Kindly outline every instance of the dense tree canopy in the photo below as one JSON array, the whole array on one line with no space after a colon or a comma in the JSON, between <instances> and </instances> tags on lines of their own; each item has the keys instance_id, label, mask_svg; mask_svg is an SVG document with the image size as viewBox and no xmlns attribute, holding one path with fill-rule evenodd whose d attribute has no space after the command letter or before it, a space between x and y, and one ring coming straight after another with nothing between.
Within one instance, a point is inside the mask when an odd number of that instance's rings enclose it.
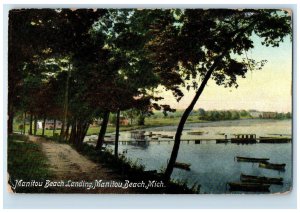
<instances>
[{"instance_id":1,"label":"dense tree canopy","mask_svg":"<svg viewBox=\"0 0 300 213\"><path fill-rule=\"evenodd\" d=\"M191 84L186 86L195 88L197 91L193 100L187 108L180 121L175 137L175 141L173 151L166 172L166 181L170 178L176 159L179 148L182 131L189 114L190 114L203 91L210 77L215 81L217 85L222 85L226 87L238 86L237 77L240 76L244 78L247 71L252 70L261 69L265 62L264 60L257 62L252 59L239 57L249 50L254 48L252 39L255 34L263 39L262 45L275 47L279 45L287 35L291 34L291 18L286 11L270 10L204 10L192 9L190 10L171 10L170 13L173 14L173 21L170 21L162 27L158 25L153 27L157 34L151 44L153 52L153 59L162 71L177 73L183 81L183 85L188 80L192 79Z\"/></svg>"},{"instance_id":2,"label":"dense tree canopy","mask_svg":"<svg viewBox=\"0 0 300 213\"><path fill-rule=\"evenodd\" d=\"M9 16L9 37L8 80L9 90L8 110L9 114L8 130L11 134L14 112L24 112L41 119L55 119L63 121L62 136L80 147L91 122L101 116L102 122L97 148L101 148L110 112L119 115L121 111L129 110L137 112L143 124L143 118L153 110L173 111L172 106L157 104L163 97L154 92L157 87L162 86L167 90L171 90L178 101L185 95L180 88L195 89L196 95L181 117L176 134L173 151L165 175L166 180L170 179L180 145L181 134L185 123L202 93L209 79L213 79L217 85L228 87L238 87L238 77L245 78L248 71L260 69L266 62L265 60L257 61L247 57L246 52L254 48L253 35L263 38L262 45L277 47L287 35L291 35L291 17L286 11L253 9L236 10L230 9L156 9L152 10L124 9L26 9L22 10L11 10ZM234 116L224 112L224 118ZM220 116L215 113L212 118ZM204 115L205 111L199 112ZM69 127L71 132L69 137Z\"/></svg>"}]
</instances>

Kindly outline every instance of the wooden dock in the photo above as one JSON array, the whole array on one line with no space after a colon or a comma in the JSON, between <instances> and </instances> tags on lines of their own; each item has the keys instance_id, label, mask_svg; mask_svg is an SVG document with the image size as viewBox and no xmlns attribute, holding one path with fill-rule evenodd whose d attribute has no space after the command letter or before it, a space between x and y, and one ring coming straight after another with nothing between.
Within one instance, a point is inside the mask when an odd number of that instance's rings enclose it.
<instances>
[{"instance_id":1,"label":"wooden dock","mask_svg":"<svg viewBox=\"0 0 300 213\"><path fill-rule=\"evenodd\" d=\"M134 144L141 145L151 143L158 143L156 144L165 143L169 143L174 142L174 139L171 139L164 138L160 139L156 139L152 140L153 139L143 140L124 140L120 139L119 142L119 144L126 145ZM181 142L184 142L188 144L201 144L204 142L216 142L216 144L223 144L232 143L231 138L229 139L211 138L209 139L181 139ZM253 143L249 143L251 144L258 143L270 143L274 144L281 143L290 143L292 139L290 138L285 138L284 140L280 138L264 138L262 142L262 140L257 138ZM103 143L110 144L114 144L114 140L107 140ZM244 143L234 143L232 144L242 144ZM249 144L247 143L246 143L245 144Z\"/></svg>"}]
</instances>

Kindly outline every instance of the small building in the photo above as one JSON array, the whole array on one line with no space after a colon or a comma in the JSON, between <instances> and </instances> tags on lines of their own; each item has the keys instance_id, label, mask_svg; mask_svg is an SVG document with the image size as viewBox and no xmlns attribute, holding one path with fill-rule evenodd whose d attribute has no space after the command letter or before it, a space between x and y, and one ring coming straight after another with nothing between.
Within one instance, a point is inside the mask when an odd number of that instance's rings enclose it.
<instances>
[{"instance_id":1,"label":"small building","mask_svg":"<svg viewBox=\"0 0 300 213\"><path fill-rule=\"evenodd\" d=\"M272 119L276 118L277 114L276 112L263 112L262 117L262 118L267 119Z\"/></svg>"},{"instance_id":2,"label":"small building","mask_svg":"<svg viewBox=\"0 0 300 213\"><path fill-rule=\"evenodd\" d=\"M120 125L126 126L129 125L129 120L128 119L124 117L120 117L120 120L119 121Z\"/></svg>"},{"instance_id":3,"label":"small building","mask_svg":"<svg viewBox=\"0 0 300 213\"><path fill-rule=\"evenodd\" d=\"M92 127L98 127L102 125L102 119L97 118L99 119L94 119L92 123L91 124Z\"/></svg>"},{"instance_id":4,"label":"small building","mask_svg":"<svg viewBox=\"0 0 300 213\"><path fill-rule=\"evenodd\" d=\"M50 130L54 129L54 124L54 120L48 120L46 119L45 125L45 129L50 129ZM62 122L57 120L56 121L56 126L55 128L57 129L61 129L62 125ZM37 123L37 127L38 129L42 129L43 127L43 121L38 121Z\"/></svg>"},{"instance_id":5,"label":"small building","mask_svg":"<svg viewBox=\"0 0 300 213\"><path fill-rule=\"evenodd\" d=\"M259 111L253 110L254 111L249 111L250 116L253 118L262 118L263 114L263 113Z\"/></svg>"}]
</instances>

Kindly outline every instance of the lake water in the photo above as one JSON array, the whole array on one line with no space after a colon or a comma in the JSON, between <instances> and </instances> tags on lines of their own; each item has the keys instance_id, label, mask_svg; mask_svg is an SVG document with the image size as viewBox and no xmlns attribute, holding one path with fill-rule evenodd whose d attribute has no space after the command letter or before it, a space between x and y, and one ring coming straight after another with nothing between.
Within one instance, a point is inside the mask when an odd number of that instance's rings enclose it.
<instances>
[{"instance_id":1,"label":"lake water","mask_svg":"<svg viewBox=\"0 0 300 213\"><path fill-rule=\"evenodd\" d=\"M227 143L229 144L216 144L215 140L208 139L224 138L224 134L231 138L235 134L256 134L257 137L262 136L270 136L273 134L281 134L284 136L291 137L291 120L238 120L236 121L227 121L187 124L182 135L182 139L201 139L201 144L197 144L193 141L185 141L181 142L180 149L178 154L177 161L191 164L190 171L175 168L172 175L172 179L182 180L187 182L191 186L196 183L201 185L200 193L233 193L228 190L227 182L239 182L241 173L252 175L266 176L271 177L283 177L283 185L271 185L270 190L272 193L279 192L284 192L290 190L292 186L292 143L278 144L256 144L242 145ZM173 141L160 142L150 139L147 143L139 145L135 144L119 144L119 153L125 152L126 157L137 163L145 166L145 170L155 170L159 171L165 169L173 147ZM235 156L266 158L270 158L270 163L286 163L285 171L280 171L259 168L258 163L238 162L234 160ZM175 136L176 126L168 126L166 127L160 127L144 129L146 133L150 131L155 134L159 134ZM130 132L120 132L120 141L130 139ZM191 135L187 132L202 131L203 135ZM109 148L114 148L110 144Z\"/></svg>"}]
</instances>

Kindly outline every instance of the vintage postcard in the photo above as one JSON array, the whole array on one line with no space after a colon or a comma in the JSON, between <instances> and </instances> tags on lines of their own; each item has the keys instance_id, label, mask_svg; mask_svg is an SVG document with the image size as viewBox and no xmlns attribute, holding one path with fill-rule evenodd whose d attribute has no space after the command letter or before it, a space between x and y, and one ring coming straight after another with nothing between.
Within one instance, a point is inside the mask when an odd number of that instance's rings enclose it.
<instances>
[{"instance_id":1,"label":"vintage postcard","mask_svg":"<svg viewBox=\"0 0 300 213\"><path fill-rule=\"evenodd\" d=\"M292 83L292 9L213 9L187 9L183 8L155 9L62 8L46 9L10 9L8 20L8 70L7 165L8 187L11 193L83 193L106 194L281 194L292 191L293 184Z\"/></svg>"}]
</instances>

